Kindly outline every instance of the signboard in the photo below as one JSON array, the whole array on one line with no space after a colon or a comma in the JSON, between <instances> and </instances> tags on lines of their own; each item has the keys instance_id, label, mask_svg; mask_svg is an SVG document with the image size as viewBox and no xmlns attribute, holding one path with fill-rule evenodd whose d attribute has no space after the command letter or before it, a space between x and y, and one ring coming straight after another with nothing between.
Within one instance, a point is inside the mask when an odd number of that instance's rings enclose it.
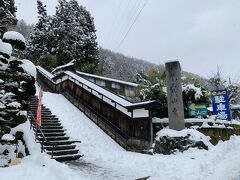
<instances>
[{"instance_id":1,"label":"signboard","mask_svg":"<svg viewBox=\"0 0 240 180\"><path fill-rule=\"evenodd\" d=\"M203 116L207 116L208 114L207 105L206 103L203 103L199 104L191 104L188 108L189 116L194 117Z\"/></svg>"},{"instance_id":2,"label":"signboard","mask_svg":"<svg viewBox=\"0 0 240 180\"><path fill-rule=\"evenodd\" d=\"M38 102L37 115L36 123L38 130L41 126L41 119L42 105L42 101L43 91L41 87L40 89Z\"/></svg>"},{"instance_id":3,"label":"signboard","mask_svg":"<svg viewBox=\"0 0 240 180\"><path fill-rule=\"evenodd\" d=\"M230 108L228 95L227 90L215 90L211 92L212 98L213 108L213 112L215 116L216 114L218 119L227 120L231 120L231 113Z\"/></svg>"}]
</instances>

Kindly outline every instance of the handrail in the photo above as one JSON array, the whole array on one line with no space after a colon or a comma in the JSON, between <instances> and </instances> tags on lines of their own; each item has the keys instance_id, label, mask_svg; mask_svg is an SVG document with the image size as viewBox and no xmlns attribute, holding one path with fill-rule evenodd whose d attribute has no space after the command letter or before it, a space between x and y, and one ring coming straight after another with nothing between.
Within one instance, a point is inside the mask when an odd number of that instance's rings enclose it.
<instances>
[{"instance_id":1,"label":"handrail","mask_svg":"<svg viewBox=\"0 0 240 180\"><path fill-rule=\"evenodd\" d=\"M53 153L55 150L57 146L57 143L51 142L48 141L41 129L42 128L37 128L36 126L35 137L35 142L37 138L38 129L40 133L44 140L40 141L39 139L39 141L41 145L41 152L44 152L44 145L43 147L44 142L50 145L52 145L53 148L52 149L51 158L53 158ZM30 116L30 120L31 126L30 124L30 129L33 128L33 121L35 118L32 113L31 111L28 112Z\"/></svg>"}]
</instances>

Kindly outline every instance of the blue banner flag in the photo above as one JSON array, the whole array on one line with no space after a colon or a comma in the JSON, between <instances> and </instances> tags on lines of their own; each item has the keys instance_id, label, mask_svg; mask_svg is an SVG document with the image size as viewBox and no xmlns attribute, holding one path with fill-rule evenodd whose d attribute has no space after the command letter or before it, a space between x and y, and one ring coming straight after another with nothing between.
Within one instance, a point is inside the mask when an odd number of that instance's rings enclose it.
<instances>
[{"instance_id":1,"label":"blue banner flag","mask_svg":"<svg viewBox=\"0 0 240 180\"><path fill-rule=\"evenodd\" d=\"M211 92L212 98L212 100L213 112L215 116L216 114L218 119L227 120L231 120L231 113L230 108L229 99L228 95L227 90L215 90Z\"/></svg>"}]
</instances>

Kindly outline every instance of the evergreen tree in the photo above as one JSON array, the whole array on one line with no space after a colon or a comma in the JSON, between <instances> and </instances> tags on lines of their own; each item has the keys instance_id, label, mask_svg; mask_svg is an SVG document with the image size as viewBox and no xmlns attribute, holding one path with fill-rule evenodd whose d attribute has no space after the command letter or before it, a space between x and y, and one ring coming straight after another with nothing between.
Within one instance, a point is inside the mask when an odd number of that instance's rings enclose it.
<instances>
[{"instance_id":1,"label":"evergreen tree","mask_svg":"<svg viewBox=\"0 0 240 180\"><path fill-rule=\"evenodd\" d=\"M35 62L40 59L44 59L46 54L52 49L48 46L49 42L51 42L49 37L50 23L50 18L47 14L46 9L46 5L43 5L42 1L41 0L37 0L38 17L38 21L36 25L30 38L28 49L28 54L31 58Z\"/></svg>"},{"instance_id":2,"label":"evergreen tree","mask_svg":"<svg viewBox=\"0 0 240 180\"><path fill-rule=\"evenodd\" d=\"M91 72L95 71L98 64L98 51L95 32L96 32L94 24L93 19L90 14L83 6L79 6L76 0L71 0L68 2L65 0L59 0L59 4L56 10L56 14L53 18L53 26L54 36L58 37L56 47L57 65L62 65L68 62L73 59L77 59L77 68L84 71Z\"/></svg>"},{"instance_id":3,"label":"evergreen tree","mask_svg":"<svg viewBox=\"0 0 240 180\"><path fill-rule=\"evenodd\" d=\"M14 5L14 0L0 0L0 38L4 32L10 27L16 25L17 21L17 20L15 16L16 8Z\"/></svg>"},{"instance_id":4,"label":"evergreen tree","mask_svg":"<svg viewBox=\"0 0 240 180\"><path fill-rule=\"evenodd\" d=\"M25 40L23 36L17 32L9 31L4 33L2 41L0 39L0 80L1 78L0 85L0 138L2 133L6 133L5 131L1 132L1 127L14 127L20 124L25 122L27 119L27 109L28 111L27 105L31 98L31 96L35 94L35 76L28 70L29 66L32 70L33 71L35 67L31 62L27 60L21 60L16 57L11 55L12 53L12 47L15 49L22 50L25 46ZM31 68L28 64L28 68L27 68L25 63L29 63L30 62Z\"/></svg>"}]
</instances>

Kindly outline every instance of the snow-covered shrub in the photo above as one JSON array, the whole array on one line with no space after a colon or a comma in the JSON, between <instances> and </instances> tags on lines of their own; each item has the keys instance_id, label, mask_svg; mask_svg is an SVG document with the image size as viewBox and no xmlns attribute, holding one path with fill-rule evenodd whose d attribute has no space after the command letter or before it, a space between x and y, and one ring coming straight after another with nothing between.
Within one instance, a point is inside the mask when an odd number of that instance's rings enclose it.
<instances>
[{"instance_id":1,"label":"snow-covered shrub","mask_svg":"<svg viewBox=\"0 0 240 180\"><path fill-rule=\"evenodd\" d=\"M203 88L194 86L193 84L186 84L188 85L183 85L182 89L183 91L183 99L184 105L185 117L189 117L188 112L188 107L193 103L205 103L209 104L210 102L209 95L208 97L208 92Z\"/></svg>"},{"instance_id":2,"label":"snow-covered shrub","mask_svg":"<svg viewBox=\"0 0 240 180\"><path fill-rule=\"evenodd\" d=\"M12 48L11 44L7 43L5 43L0 40L0 70L5 70L7 67L9 62L8 60L10 57L12 53Z\"/></svg>"},{"instance_id":3,"label":"snow-covered shrub","mask_svg":"<svg viewBox=\"0 0 240 180\"><path fill-rule=\"evenodd\" d=\"M11 56L12 47L20 49L25 49L25 41L24 37L20 34L16 32L11 31L10 33L6 32L3 36L5 42L0 41L0 54L1 52L0 59L1 60L0 67L0 127L14 127L26 121L27 117L26 118L26 113L20 113L27 110L27 105L31 98L31 96L35 94L35 86L34 86L36 75L35 66L27 60L22 60L15 57ZM0 137L7 132L4 131L8 128L0 128Z\"/></svg>"},{"instance_id":4,"label":"snow-covered shrub","mask_svg":"<svg viewBox=\"0 0 240 180\"><path fill-rule=\"evenodd\" d=\"M3 42L5 42L11 44L13 47L14 48L21 50L24 50L26 48L26 44L25 39L22 34L19 33L14 31L9 31L5 33L4 32L3 38Z\"/></svg>"},{"instance_id":5,"label":"snow-covered shrub","mask_svg":"<svg viewBox=\"0 0 240 180\"><path fill-rule=\"evenodd\" d=\"M143 99L151 100L155 100L159 101L159 106L157 112L154 112L153 116L159 117L162 118L168 117L167 100L166 92L164 91L164 87L159 83L157 83L151 86L146 87L143 89L142 89L140 93L143 97Z\"/></svg>"}]
</instances>

